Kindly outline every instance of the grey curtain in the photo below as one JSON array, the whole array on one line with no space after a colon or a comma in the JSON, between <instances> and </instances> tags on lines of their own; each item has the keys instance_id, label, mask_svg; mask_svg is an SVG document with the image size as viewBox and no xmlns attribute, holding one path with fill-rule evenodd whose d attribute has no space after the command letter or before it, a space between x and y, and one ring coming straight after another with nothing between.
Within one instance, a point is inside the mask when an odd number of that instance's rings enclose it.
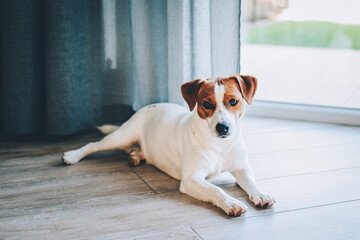
<instances>
[{"instance_id":1,"label":"grey curtain","mask_svg":"<svg viewBox=\"0 0 360 240\"><path fill-rule=\"evenodd\" d=\"M129 105L134 111L149 103L166 102L183 103L180 92L181 83L201 77L224 76L240 73L240 1L230 0L121 0L2 0L0 4L1 11L0 50L1 131L6 134L40 134L59 135L70 134L106 122L125 119L132 112L123 105Z\"/></svg>"}]
</instances>

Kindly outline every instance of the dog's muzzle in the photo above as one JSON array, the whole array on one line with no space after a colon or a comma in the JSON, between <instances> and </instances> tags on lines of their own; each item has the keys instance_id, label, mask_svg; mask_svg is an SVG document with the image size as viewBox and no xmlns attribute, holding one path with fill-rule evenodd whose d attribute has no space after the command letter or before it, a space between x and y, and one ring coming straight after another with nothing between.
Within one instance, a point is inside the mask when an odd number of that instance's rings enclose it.
<instances>
[{"instance_id":1,"label":"dog's muzzle","mask_svg":"<svg viewBox=\"0 0 360 240\"><path fill-rule=\"evenodd\" d=\"M224 138L228 135L229 131L229 126L225 123L218 123L215 128L216 128L217 134L218 132L218 137Z\"/></svg>"}]
</instances>

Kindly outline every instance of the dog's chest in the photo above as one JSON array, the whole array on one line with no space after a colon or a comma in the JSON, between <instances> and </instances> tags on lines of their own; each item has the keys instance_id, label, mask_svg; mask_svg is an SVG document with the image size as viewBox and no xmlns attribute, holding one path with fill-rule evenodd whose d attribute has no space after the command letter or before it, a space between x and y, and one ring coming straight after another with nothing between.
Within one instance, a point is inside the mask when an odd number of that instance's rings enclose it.
<instances>
[{"instance_id":1,"label":"dog's chest","mask_svg":"<svg viewBox=\"0 0 360 240\"><path fill-rule=\"evenodd\" d=\"M229 164L228 160L223 153L214 151L207 151L206 156L204 159L205 162L204 162L203 166L205 166L204 172L205 170L208 175L208 177L213 177L218 175L222 173L223 172L228 170L228 166Z\"/></svg>"}]
</instances>

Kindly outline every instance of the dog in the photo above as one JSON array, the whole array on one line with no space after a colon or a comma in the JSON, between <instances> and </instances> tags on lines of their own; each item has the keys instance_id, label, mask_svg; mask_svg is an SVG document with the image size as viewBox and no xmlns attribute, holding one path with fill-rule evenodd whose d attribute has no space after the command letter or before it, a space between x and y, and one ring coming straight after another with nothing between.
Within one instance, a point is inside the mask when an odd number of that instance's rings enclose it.
<instances>
[{"instance_id":1,"label":"dog","mask_svg":"<svg viewBox=\"0 0 360 240\"><path fill-rule=\"evenodd\" d=\"M76 150L65 152L62 159L65 164L75 164L88 155L97 151L121 149L128 151L131 164L138 165L141 161L146 159L146 164L152 164L172 177L180 181L180 191L197 199L211 203L222 209L227 214L233 216L239 216L246 212L248 206L227 194L220 188L210 183L207 179L226 171L230 172L235 178L238 185L248 194L249 198L258 208L270 208L275 202L274 198L260 189L255 180L252 168L248 164L247 150L242 137L241 120L245 110L245 102L251 104L257 88L257 80L254 76L236 75L225 78L218 78L198 79L185 83L181 87L181 94L191 110L179 105L168 103L162 103L146 106L141 109L120 127L108 125L98 128L103 132L108 134L101 141L90 143Z\"/></svg>"}]
</instances>

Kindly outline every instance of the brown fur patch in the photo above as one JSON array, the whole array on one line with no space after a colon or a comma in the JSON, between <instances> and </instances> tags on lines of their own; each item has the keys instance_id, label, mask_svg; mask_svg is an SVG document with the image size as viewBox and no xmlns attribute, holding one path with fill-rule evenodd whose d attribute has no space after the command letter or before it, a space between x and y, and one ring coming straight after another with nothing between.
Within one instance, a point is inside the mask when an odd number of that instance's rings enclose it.
<instances>
[{"instance_id":1,"label":"brown fur patch","mask_svg":"<svg viewBox=\"0 0 360 240\"><path fill-rule=\"evenodd\" d=\"M235 80L231 78L228 78L224 80L223 79L222 83L225 87L225 92L223 100L223 103L226 108L229 112L233 112L232 113L236 115L234 116L241 117L244 111L243 98L239 88L238 85ZM230 102L231 99L234 99L238 101L236 105L231 107Z\"/></svg>"},{"instance_id":2,"label":"brown fur patch","mask_svg":"<svg viewBox=\"0 0 360 240\"><path fill-rule=\"evenodd\" d=\"M257 88L257 78L252 76L246 75L235 75L228 78L234 79L237 83L241 92L242 95L246 102L250 105L252 104L253 98L256 92Z\"/></svg>"},{"instance_id":3,"label":"brown fur patch","mask_svg":"<svg viewBox=\"0 0 360 240\"><path fill-rule=\"evenodd\" d=\"M197 101L198 105L198 113L201 118L204 119L208 118L212 116L216 108L215 92L214 88L215 86L215 82L210 80L204 82L198 93L198 97ZM204 108L203 103L206 103L204 102L208 102L214 106L214 109L208 109Z\"/></svg>"},{"instance_id":4,"label":"brown fur patch","mask_svg":"<svg viewBox=\"0 0 360 240\"><path fill-rule=\"evenodd\" d=\"M194 108L198 99L198 94L203 82L201 79L197 79L183 84L181 87L181 92L184 99L187 103L190 109L191 112Z\"/></svg>"}]
</instances>

